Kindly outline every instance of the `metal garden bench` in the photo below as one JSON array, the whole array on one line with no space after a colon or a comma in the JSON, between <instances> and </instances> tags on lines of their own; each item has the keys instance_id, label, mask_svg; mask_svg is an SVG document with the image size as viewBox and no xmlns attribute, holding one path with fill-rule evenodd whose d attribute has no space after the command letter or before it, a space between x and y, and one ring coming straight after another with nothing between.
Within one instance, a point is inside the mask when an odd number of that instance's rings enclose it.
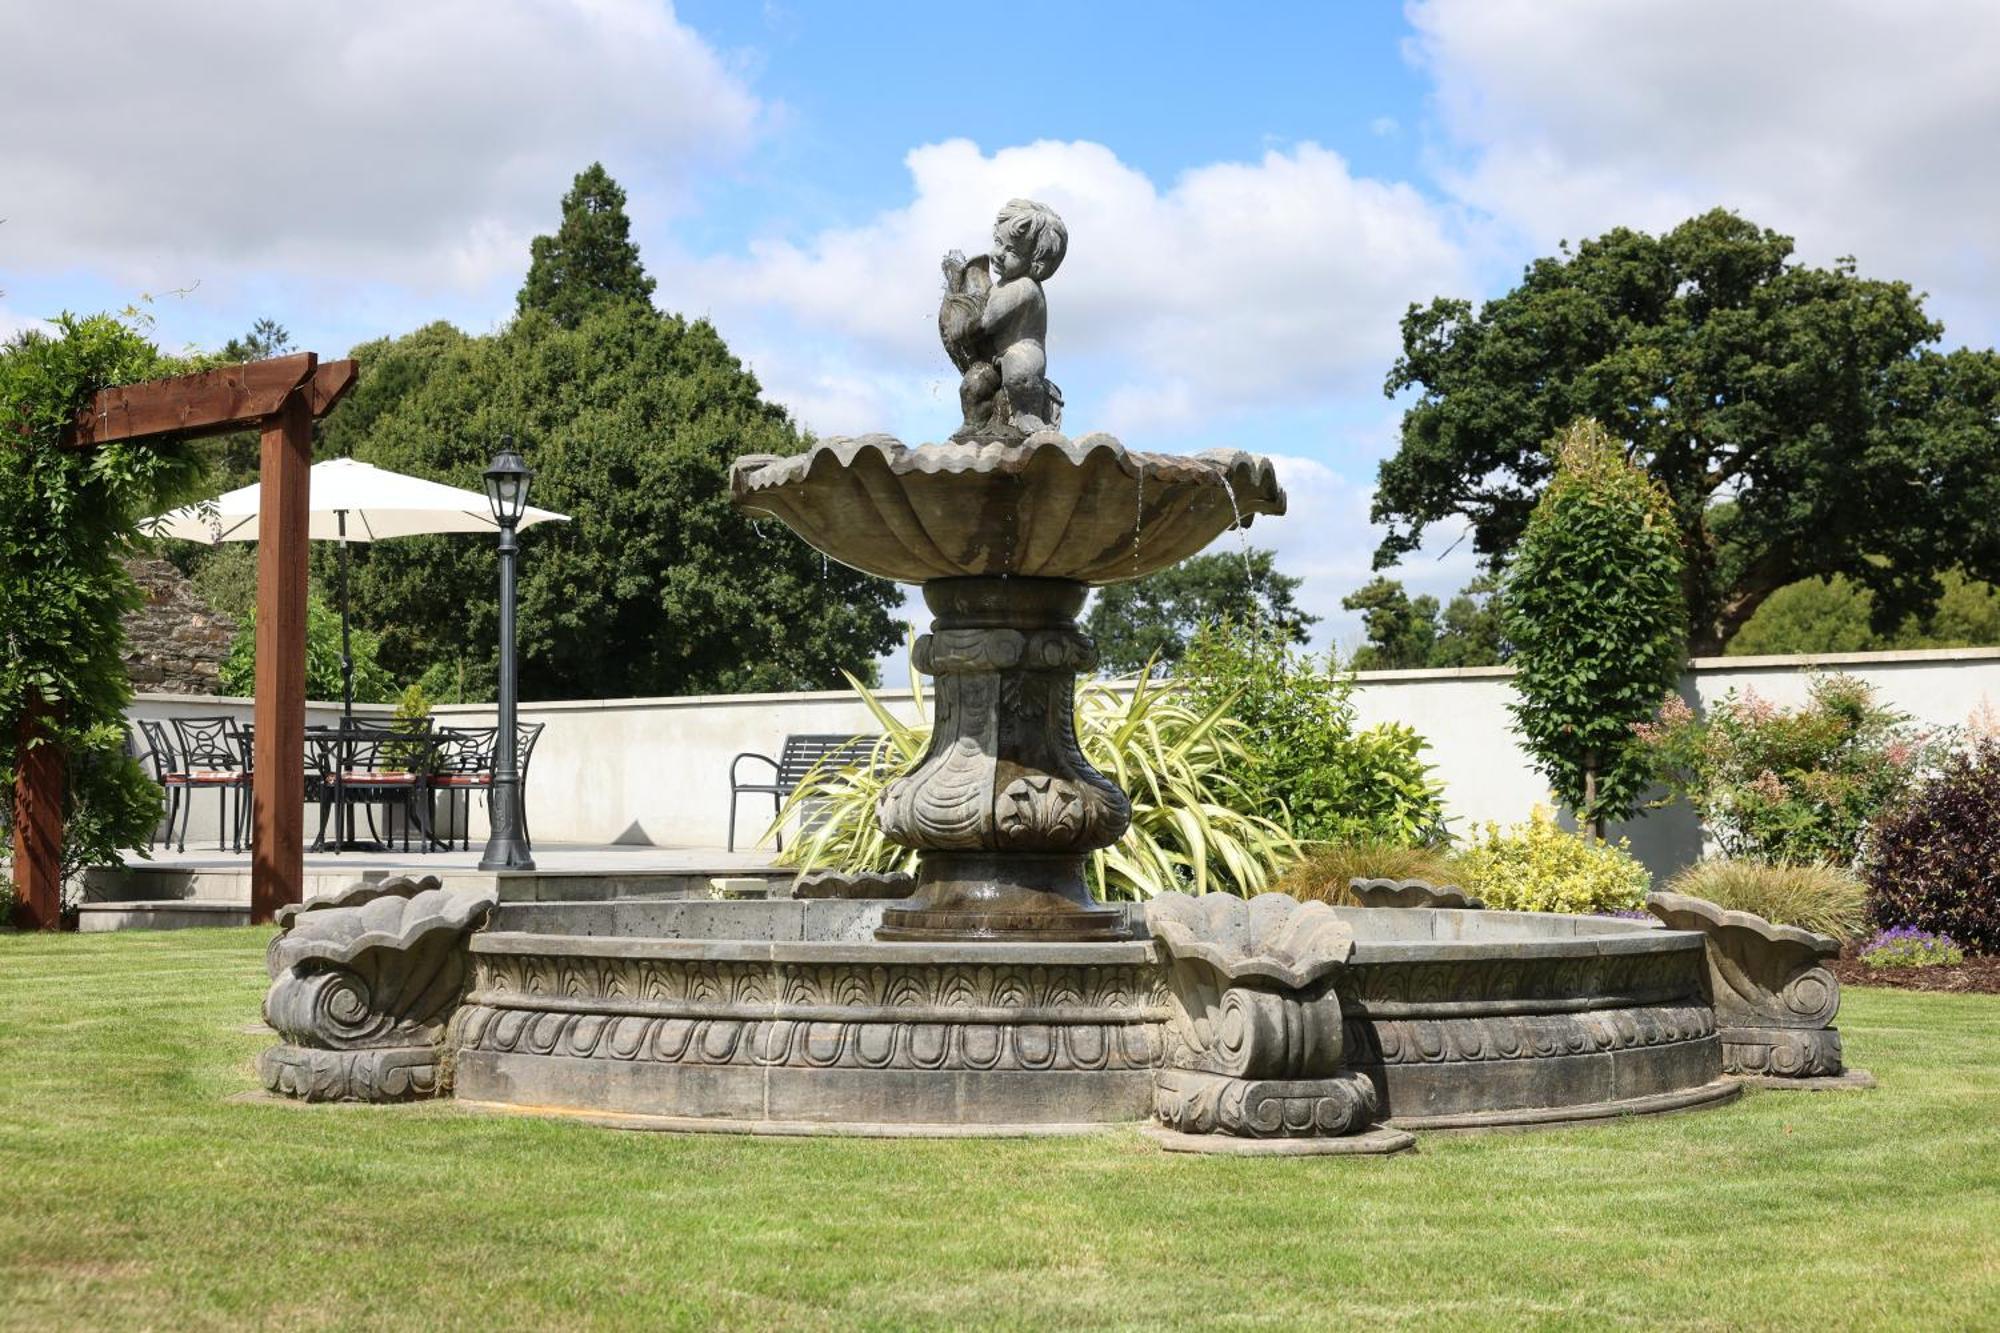
<instances>
[{"instance_id":1,"label":"metal garden bench","mask_svg":"<svg viewBox=\"0 0 2000 1333\"><path fill-rule=\"evenodd\" d=\"M808 775L821 764L832 770L869 758L878 739L875 735L854 736L845 734L796 734L787 736L777 759L756 752L739 753L731 763L730 782L731 787L728 850L734 852L738 803L742 794L769 794L774 800L774 816ZM739 776L739 765L746 760L754 760L771 767L773 773L767 782L743 782ZM777 837L777 849L782 851L782 834Z\"/></svg>"}]
</instances>

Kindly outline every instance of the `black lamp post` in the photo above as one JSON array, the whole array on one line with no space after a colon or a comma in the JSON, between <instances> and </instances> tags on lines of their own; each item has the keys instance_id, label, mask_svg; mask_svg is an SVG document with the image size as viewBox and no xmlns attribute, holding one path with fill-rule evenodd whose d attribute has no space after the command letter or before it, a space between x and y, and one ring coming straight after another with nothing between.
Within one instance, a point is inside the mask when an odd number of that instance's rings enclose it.
<instances>
[{"instance_id":1,"label":"black lamp post","mask_svg":"<svg viewBox=\"0 0 2000 1333\"><path fill-rule=\"evenodd\" d=\"M533 472L515 450L512 436L506 436L484 476L489 506L499 529L499 558L500 564L498 722L490 806L490 834L478 869L491 871L535 869L523 831L520 776L517 767L517 688L515 650L515 587L518 546L516 527L525 510Z\"/></svg>"}]
</instances>

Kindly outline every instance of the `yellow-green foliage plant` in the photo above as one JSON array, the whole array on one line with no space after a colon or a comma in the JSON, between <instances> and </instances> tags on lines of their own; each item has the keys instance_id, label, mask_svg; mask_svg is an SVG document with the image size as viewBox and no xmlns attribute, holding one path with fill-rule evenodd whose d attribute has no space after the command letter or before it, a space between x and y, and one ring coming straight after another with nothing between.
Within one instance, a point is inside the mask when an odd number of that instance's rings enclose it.
<instances>
[{"instance_id":1,"label":"yellow-green foliage plant","mask_svg":"<svg viewBox=\"0 0 2000 1333\"><path fill-rule=\"evenodd\" d=\"M1091 854L1087 871L1092 890L1100 899L1145 898L1164 891L1259 893L1269 888L1281 867L1298 856L1298 846L1282 826L1247 812L1234 774L1244 767L1246 727L1227 712L1229 700L1203 711L1172 683L1142 678L1121 683L1089 682L1079 692L1076 720L1079 744L1091 763L1126 792L1132 804L1131 826L1118 844ZM809 813L811 829L778 856L779 863L807 869L915 870L917 852L888 842L876 822L877 801L889 783L916 768L929 741L929 720L905 721L890 711L872 691L850 675L848 679L882 729L869 759L812 771L780 813L774 830L798 813Z\"/></svg>"},{"instance_id":2,"label":"yellow-green foliage plant","mask_svg":"<svg viewBox=\"0 0 2000 1333\"><path fill-rule=\"evenodd\" d=\"M1300 858L1286 868L1271 888L1300 900L1320 900L1336 905L1356 905L1349 886L1353 879L1421 880L1440 885L1456 883L1456 870L1447 854L1439 850L1379 840L1312 844L1305 847Z\"/></svg>"},{"instance_id":3,"label":"yellow-green foliage plant","mask_svg":"<svg viewBox=\"0 0 2000 1333\"><path fill-rule=\"evenodd\" d=\"M1724 908L1749 912L1775 923L1797 926L1844 940L1860 937L1867 923L1867 885L1850 870L1827 864L1769 864L1752 860L1719 858L1699 862L1682 870L1667 883L1670 891L1708 900Z\"/></svg>"},{"instance_id":4,"label":"yellow-green foliage plant","mask_svg":"<svg viewBox=\"0 0 2000 1333\"><path fill-rule=\"evenodd\" d=\"M1453 857L1456 883L1494 909L1580 914L1633 910L1640 906L1652 883L1648 871L1631 853L1628 840L1603 841L1563 829L1547 806L1537 806L1527 821L1504 828L1489 820L1480 836Z\"/></svg>"}]
</instances>

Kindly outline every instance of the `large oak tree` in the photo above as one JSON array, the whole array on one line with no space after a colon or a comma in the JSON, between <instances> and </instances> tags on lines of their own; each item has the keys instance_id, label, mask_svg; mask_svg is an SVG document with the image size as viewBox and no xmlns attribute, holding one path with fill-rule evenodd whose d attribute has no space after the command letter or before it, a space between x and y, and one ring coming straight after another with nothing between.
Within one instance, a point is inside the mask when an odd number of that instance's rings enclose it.
<instances>
[{"instance_id":1,"label":"large oak tree","mask_svg":"<svg viewBox=\"0 0 2000 1333\"><path fill-rule=\"evenodd\" d=\"M1373 517L1390 528L1375 557L1379 568L1416 549L1428 524L1459 517L1469 520L1477 549L1499 565L1515 545L1550 473L1542 442L1579 417L1601 420L1670 494L1686 548L1685 586L1694 652L1716 652L1774 591L1804 577L1842 573L1870 592L1878 626L1889 628L1935 604L1941 572L1961 564L1974 578L2000 577L2000 362L1991 351L1937 351L1941 330L1906 283L1861 278L1850 259L1822 269L1794 262L1792 239L1718 209L1658 236L1621 228L1530 264L1519 286L1482 306L1451 297L1412 307L1402 322L1403 352L1387 379L1386 392L1418 391L1404 418L1399 451L1382 465Z\"/></svg>"}]
</instances>

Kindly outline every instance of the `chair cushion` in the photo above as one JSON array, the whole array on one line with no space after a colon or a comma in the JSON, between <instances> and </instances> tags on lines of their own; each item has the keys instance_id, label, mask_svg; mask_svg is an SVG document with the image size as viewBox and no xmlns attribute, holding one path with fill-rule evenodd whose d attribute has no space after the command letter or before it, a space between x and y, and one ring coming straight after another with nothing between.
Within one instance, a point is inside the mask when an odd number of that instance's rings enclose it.
<instances>
[{"instance_id":1,"label":"chair cushion","mask_svg":"<svg viewBox=\"0 0 2000 1333\"><path fill-rule=\"evenodd\" d=\"M436 776L433 780L435 785L451 787L483 787L492 785L492 774L480 773L482 774L448 774Z\"/></svg>"}]
</instances>

